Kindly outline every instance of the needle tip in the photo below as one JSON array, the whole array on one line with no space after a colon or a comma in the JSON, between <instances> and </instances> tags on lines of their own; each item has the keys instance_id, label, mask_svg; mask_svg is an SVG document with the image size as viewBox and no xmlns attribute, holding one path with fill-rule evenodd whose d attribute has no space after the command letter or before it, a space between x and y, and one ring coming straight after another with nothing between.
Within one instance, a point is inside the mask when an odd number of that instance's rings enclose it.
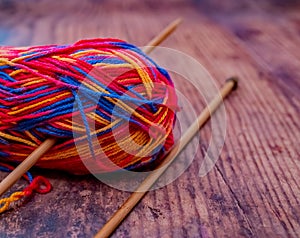
<instances>
[{"instance_id":1,"label":"needle tip","mask_svg":"<svg viewBox=\"0 0 300 238\"><path fill-rule=\"evenodd\" d=\"M178 25L183 22L183 18L182 17L180 17L178 18L173 22L177 25Z\"/></svg>"},{"instance_id":2,"label":"needle tip","mask_svg":"<svg viewBox=\"0 0 300 238\"><path fill-rule=\"evenodd\" d=\"M238 82L239 80L237 76L234 76L229 78L225 81L229 82L233 82L234 84L232 90L236 90L238 87Z\"/></svg>"}]
</instances>

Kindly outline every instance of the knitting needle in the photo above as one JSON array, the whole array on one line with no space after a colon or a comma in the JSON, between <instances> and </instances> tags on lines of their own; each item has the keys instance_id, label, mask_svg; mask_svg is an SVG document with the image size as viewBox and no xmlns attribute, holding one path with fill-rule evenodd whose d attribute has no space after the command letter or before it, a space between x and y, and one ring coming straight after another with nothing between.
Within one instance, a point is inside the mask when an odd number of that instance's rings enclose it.
<instances>
[{"instance_id":1,"label":"knitting needle","mask_svg":"<svg viewBox=\"0 0 300 238\"><path fill-rule=\"evenodd\" d=\"M228 79L224 86L221 88L220 92L221 98L219 95L214 98L202 112L198 117L196 121L190 126L186 132L167 155L163 161L158 167L157 169L152 172L148 176L123 204L113 215L110 219L102 228L96 235L95 238L104 238L109 237L125 218L133 209L137 204L145 195L149 189L153 186L156 181L166 170L170 164L174 161L176 157L183 149L199 130L210 117L211 115L218 107L222 102L237 86L237 78L232 77Z\"/></svg>"},{"instance_id":2,"label":"knitting needle","mask_svg":"<svg viewBox=\"0 0 300 238\"><path fill-rule=\"evenodd\" d=\"M53 147L56 142L56 139L52 138L50 138L46 140L35 150L20 164L5 178L1 181L0 186L0 196L6 192L13 184L35 164L38 160L40 158L51 148Z\"/></svg>"},{"instance_id":3,"label":"knitting needle","mask_svg":"<svg viewBox=\"0 0 300 238\"><path fill-rule=\"evenodd\" d=\"M34 151L16 168L4 179L1 181L0 186L0 196L2 196L9 188L13 186L15 182L23 176L39 159L40 158L51 148L52 148L57 141L55 138L50 138L48 139L47 139ZM182 20L183 19L179 18L172 22L161 32L148 43L147 46L152 46L144 50L145 53L148 54L154 50L155 46L157 46L167 38L178 26L182 21Z\"/></svg>"},{"instance_id":4,"label":"knitting needle","mask_svg":"<svg viewBox=\"0 0 300 238\"><path fill-rule=\"evenodd\" d=\"M146 52L144 53L148 54L154 50L156 46L160 45L173 31L174 33L174 31L182 21L182 18L178 18L172 22L159 34L150 41L147 45L147 46L151 46L143 51Z\"/></svg>"}]
</instances>

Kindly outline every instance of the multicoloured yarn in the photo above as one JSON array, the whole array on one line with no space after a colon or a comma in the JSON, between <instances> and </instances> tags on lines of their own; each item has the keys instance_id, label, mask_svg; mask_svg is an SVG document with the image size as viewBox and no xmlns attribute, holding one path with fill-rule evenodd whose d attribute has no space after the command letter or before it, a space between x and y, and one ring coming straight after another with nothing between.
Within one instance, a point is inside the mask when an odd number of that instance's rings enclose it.
<instances>
[{"instance_id":1,"label":"multicoloured yarn","mask_svg":"<svg viewBox=\"0 0 300 238\"><path fill-rule=\"evenodd\" d=\"M95 39L93 40L83 40L71 45L59 45L39 46L23 48L5 47L0 47L0 159L6 163L11 161L18 162L22 161L46 139L50 137L58 138L60 142L36 164L40 167L63 170L76 174L95 173L113 171L119 167L131 170L137 170L147 168L158 161L162 154L169 150L174 142L172 130L174 125L177 100L172 82L167 72L161 68L140 50L136 47L123 41L115 39Z\"/></svg>"},{"instance_id":2,"label":"multicoloured yarn","mask_svg":"<svg viewBox=\"0 0 300 238\"><path fill-rule=\"evenodd\" d=\"M22 176L29 182L29 185L22 191L15 192L10 195L9 197L0 199L0 213L3 213L12 207L10 206L16 204L16 202L25 201L27 197L28 198L32 196L34 192L36 192L42 194L50 192L50 191L52 187L48 180L41 176L36 176L38 177L33 178L30 172L28 172ZM0 164L0 171L9 172L11 172L14 168L14 167L1 163Z\"/></svg>"}]
</instances>

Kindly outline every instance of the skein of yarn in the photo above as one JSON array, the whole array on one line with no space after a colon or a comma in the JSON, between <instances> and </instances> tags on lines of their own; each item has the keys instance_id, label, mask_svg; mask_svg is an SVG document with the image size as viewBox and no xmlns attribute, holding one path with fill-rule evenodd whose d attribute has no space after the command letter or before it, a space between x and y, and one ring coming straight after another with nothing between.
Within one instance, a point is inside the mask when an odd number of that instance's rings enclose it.
<instances>
[{"instance_id":1,"label":"skein of yarn","mask_svg":"<svg viewBox=\"0 0 300 238\"><path fill-rule=\"evenodd\" d=\"M171 148L174 142L172 130L174 125L177 102L173 84L167 72L156 64L138 48L121 40L113 39L96 39L92 40L83 40L71 45L61 45L39 46L24 48L0 47L0 161L5 162L21 162L46 139L50 137L58 138L59 142L36 165L40 167L63 170L76 174L109 172L121 168L132 170L147 169L160 160L161 155ZM86 168L93 168L93 172Z\"/></svg>"}]
</instances>

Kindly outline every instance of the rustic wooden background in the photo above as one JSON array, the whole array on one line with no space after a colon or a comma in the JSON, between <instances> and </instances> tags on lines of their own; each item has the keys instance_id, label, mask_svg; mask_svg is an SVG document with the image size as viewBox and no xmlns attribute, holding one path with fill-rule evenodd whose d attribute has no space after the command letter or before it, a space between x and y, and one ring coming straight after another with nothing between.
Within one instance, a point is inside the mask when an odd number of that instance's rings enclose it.
<instances>
[{"instance_id":1,"label":"rustic wooden background","mask_svg":"<svg viewBox=\"0 0 300 238\"><path fill-rule=\"evenodd\" d=\"M224 148L214 169L206 176L202 178L198 177L199 166L210 137L210 125L206 125L201 132L201 140L197 157L187 171L174 182L163 188L150 192L116 231L113 237L300 237L300 185L298 181L300 173L300 122L300 2L291 0L285 1L218 0L124 1L92 0L56 1L48 0L34 1L0 0L0 44L17 46L56 43L70 43L82 38L107 37L117 37L142 46L171 21L180 16L184 18L184 22L176 32L163 45L185 52L201 62L209 71L220 86L226 77L237 74L240 78L240 88L225 102L227 117L227 134ZM130 194L105 185L92 176L74 176L53 171L35 170L34 175L43 174L49 178L54 188L51 193L44 195L37 195L24 206L0 215L0 237L92 237ZM194 97L195 108L203 108L204 104ZM189 145L181 156L188 158L192 145ZM26 183L20 180L13 190L24 187ZM0 178L6 175L1 173Z\"/></svg>"}]
</instances>

